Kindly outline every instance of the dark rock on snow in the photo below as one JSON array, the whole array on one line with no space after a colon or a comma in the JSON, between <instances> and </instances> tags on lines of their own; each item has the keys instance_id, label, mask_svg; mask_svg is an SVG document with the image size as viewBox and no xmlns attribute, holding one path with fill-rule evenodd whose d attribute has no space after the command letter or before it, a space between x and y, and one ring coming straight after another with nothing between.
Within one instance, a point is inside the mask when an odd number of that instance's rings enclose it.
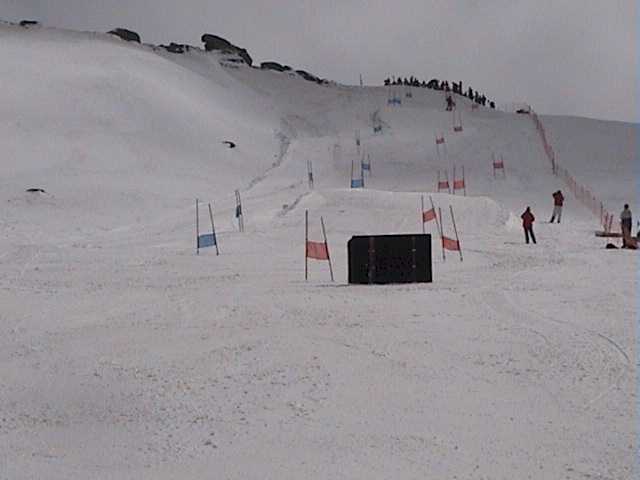
<instances>
[{"instance_id":1,"label":"dark rock on snow","mask_svg":"<svg viewBox=\"0 0 640 480\"><path fill-rule=\"evenodd\" d=\"M186 52L184 51L188 52L191 47L189 45L183 44L177 44L173 42L172 42L168 45L160 45L160 47L165 49L166 50L171 53L182 54Z\"/></svg>"},{"instance_id":2,"label":"dark rock on snow","mask_svg":"<svg viewBox=\"0 0 640 480\"><path fill-rule=\"evenodd\" d=\"M270 70L281 72L283 72L291 70L291 68L287 66L284 66L276 62L270 61L268 62L262 62L260 66L261 69Z\"/></svg>"},{"instance_id":3,"label":"dark rock on snow","mask_svg":"<svg viewBox=\"0 0 640 480\"><path fill-rule=\"evenodd\" d=\"M136 32L122 28L115 28L107 33L117 36L123 40L128 41L133 41L141 44L141 38Z\"/></svg>"},{"instance_id":4,"label":"dark rock on snow","mask_svg":"<svg viewBox=\"0 0 640 480\"><path fill-rule=\"evenodd\" d=\"M226 53L237 54L247 65L252 66L253 61L246 49L243 49L232 44L223 38L212 34L205 34L200 38L205 45L205 50L208 51L217 50Z\"/></svg>"}]
</instances>

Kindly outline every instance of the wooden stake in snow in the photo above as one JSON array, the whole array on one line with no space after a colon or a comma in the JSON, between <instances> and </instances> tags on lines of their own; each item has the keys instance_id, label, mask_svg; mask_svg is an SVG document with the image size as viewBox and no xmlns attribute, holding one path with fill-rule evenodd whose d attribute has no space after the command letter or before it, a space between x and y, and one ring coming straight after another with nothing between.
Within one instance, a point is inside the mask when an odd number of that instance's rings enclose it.
<instances>
[{"instance_id":1,"label":"wooden stake in snow","mask_svg":"<svg viewBox=\"0 0 640 480\"><path fill-rule=\"evenodd\" d=\"M309 251L308 244L309 246L308 235L308 210L305 210L305 252L304 256L305 260L305 281L309 280L308 279L308 257Z\"/></svg>"},{"instance_id":2,"label":"wooden stake in snow","mask_svg":"<svg viewBox=\"0 0 640 480\"><path fill-rule=\"evenodd\" d=\"M212 233L216 250L216 255L219 255L219 248L216 235L214 222L211 204L209 202L208 207L209 212L212 230Z\"/></svg>"},{"instance_id":3,"label":"wooden stake in snow","mask_svg":"<svg viewBox=\"0 0 640 480\"><path fill-rule=\"evenodd\" d=\"M198 204L199 202L197 198L195 203L196 207L196 252L198 256L199 254L199 244L200 246L199 237L199 211Z\"/></svg>"},{"instance_id":4,"label":"wooden stake in snow","mask_svg":"<svg viewBox=\"0 0 640 480\"><path fill-rule=\"evenodd\" d=\"M330 257L327 238L326 233L323 217L322 216L320 217L322 230L323 235L325 248L326 252L327 260L329 264L330 274L331 279L332 283L334 281L334 277L331 259Z\"/></svg>"},{"instance_id":5,"label":"wooden stake in snow","mask_svg":"<svg viewBox=\"0 0 640 480\"><path fill-rule=\"evenodd\" d=\"M440 233L441 239L441 245L443 261L446 261L445 249L444 244L445 240L444 239L443 228L444 230L443 218L442 214L441 209L439 206L438 209L440 220L441 229Z\"/></svg>"},{"instance_id":6,"label":"wooden stake in snow","mask_svg":"<svg viewBox=\"0 0 640 480\"><path fill-rule=\"evenodd\" d=\"M458 251L459 251L461 263L463 260L463 256L461 246L457 229L453 210L452 206L450 204L450 211L454 228L454 230L456 237L456 242Z\"/></svg>"},{"instance_id":7,"label":"wooden stake in snow","mask_svg":"<svg viewBox=\"0 0 640 480\"><path fill-rule=\"evenodd\" d=\"M425 228L424 209L424 196L421 196L421 208L420 213L422 229L422 233L424 234L426 233Z\"/></svg>"},{"instance_id":8,"label":"wooden stake in snow","mask_svg":"<svg viewBox=\"0 0 640 480\"><path fill-rule=\"evenodd\" d=\"M309 189L313 190L314 184L313 171L312 166L312 162L311 160L307 160L308 182L309 188Z\"/></svg>"},{"instance_id":9,"label":"wooden stake in snow","mask_svg":"<svg viewBox=\"0 0 640 480\"><path fill-rule=\"evenodd\" d=\"M244 221L242 205L241 198L239 190L235 190L236 202L236 206L235 217L237 218L238 222L239 231L244 233Z\"/></svg>"},{"instance_id":10,"label":"wooden stake in snow","mask_svg":"<svg viewBox=\"0 0 640 480\"><path fill-rule=\"evenodd\" d=\"M432 209L435 219L437 228L440 235L442 236L442 232L441 225L438 220L436 213L435 215L436 210L431 196L429 196L430 201Z\"/></svg>"}]
</instances>

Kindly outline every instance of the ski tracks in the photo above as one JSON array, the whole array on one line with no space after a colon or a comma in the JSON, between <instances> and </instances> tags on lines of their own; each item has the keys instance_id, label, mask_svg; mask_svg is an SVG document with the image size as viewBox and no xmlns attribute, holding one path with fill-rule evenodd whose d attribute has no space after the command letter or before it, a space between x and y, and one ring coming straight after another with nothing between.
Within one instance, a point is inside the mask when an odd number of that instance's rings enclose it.
<instances>
[{"instance_id":1,"label":"ski tracks","mask_svg":"<svg viewBox=\"0 0 640 480\"><path fill-rule=\"evenodd\" d=\"M562 319L524 304L520 298L521 292L531 295L533 290L523 287L528 284L523 278L534 268L557 266L565 260L553 242L545 252L545 257L541 259L531 258L536 263L542 259L543 265L527 266L523 270L522 259L511 256L504 265L505 269L516 266L520 270L512 273L505 272L505 280L501 285L484 288L480 294L479 303L498 317L505 317L499 310L507 310L511 317L519 326L544 339L545 345L540 351L531 352L549 366L544 375L556 375L563 371L573 376L573 388L577 389L590 377L597 379L614 377L608 386L600 389L597 393L582 404L582 409L588 409L611 393L629 373L632 366L631 359L624 349L611 337L573 321ZM552 335L544 334L538 326L546 325ZM552 341L560 335L561 341ZM552 394L554 398L559 399L558 395ZM558 332L559 326L564 332ZM538 293L545 295L544 291Z\"/></svg>"}]
</instances>

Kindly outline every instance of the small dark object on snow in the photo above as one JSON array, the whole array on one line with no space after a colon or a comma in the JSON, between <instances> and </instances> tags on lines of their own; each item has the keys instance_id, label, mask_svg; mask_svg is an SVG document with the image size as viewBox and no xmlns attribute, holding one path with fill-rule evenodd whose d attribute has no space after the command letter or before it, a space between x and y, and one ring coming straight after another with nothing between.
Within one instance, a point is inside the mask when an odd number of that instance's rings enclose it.
<instances>
[{"instance_id":1,"label":"small dark object on snow","mask_svg":"<svg viewBox=\"0 0 640 480\"><path fill-rule=\"evenodd\" d=\"M290 70L292 68L278 63L276 62L270 61L268 62L262 62L260 66L261 69L267 70L271 70L280 72L284 72Z\"/></svg>"},{"instance_id":2,"label":"small dark object on snow","mask_svg":"<svg viewBox=\"0 0 640 480\"><path fill-rule=\"evenodd\" d=\"M619 248L615 246L615 245L611 243L607 243L605 248L608 249L617 249Z\"/></svg>"},{"instance_id":3,"label":"small dark object on snow","mask_svg":"<svg viewBox=\"0 0 640 480\"><path fill-rule=\"evenodd\" d=\"M186 51L190 50L188 45L173 43L175 42L172 42L168 45L160 45L160 47L165 49L166 50L171 53L182 54Z\"/></svg>"},{"instance_id":4,"label":"small dark object on snow","mask_svg":"<svg viewBox=\"0 0 640 480\"><path fill-rule=\"evenodd\" d=\"M227 145L228 147L232 149L236 147L236 144L234 142L228 141L223 141L222 143Z\"/></svg>"},{"instance_id":5,"label":"small dark object on snow","mask_svg":"<svg viewBox=\"0 0 640 480\"><path fill-rule=\"evenodd\" d=\"M26 192L31 193L46 193L44 189L40 188L30 188L26 190Z\"/></svg>"},{"instance_id":6,"label":"small dark object on snow","mask_svg":"<svg viewBox=\"0 0 640 480\"><path fill-rule=\"evenodd\" d=\"M21 20L19 24L20 26L25 27L36 25L40 24L39 23L38 21L28 20Z\"/></svg>"},{"instance_id":7,"label":"small dark object on snow","mask_svg":"<svg viewBox=\"0 0 640 480\"><path fill-rule=\"evenodd\" d=\"M141 39L138 33L127 29L121 28L115 28L107 33L117 36L123 40L127 41L131 41L141 43Z\"/></svg>"}]
</instances>

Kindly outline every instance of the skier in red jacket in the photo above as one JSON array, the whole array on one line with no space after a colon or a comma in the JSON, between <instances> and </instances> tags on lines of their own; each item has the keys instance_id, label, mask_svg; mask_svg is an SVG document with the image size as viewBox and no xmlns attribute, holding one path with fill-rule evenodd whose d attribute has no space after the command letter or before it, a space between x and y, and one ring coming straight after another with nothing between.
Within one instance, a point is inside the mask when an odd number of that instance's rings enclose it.
<instances>
[{"instance_id":1,"label":"skier in red jacket","mask_svg":"<svg viewBox=\"0 0 640 480\"><path fill-rule=\"evenodd\" d=\"M521 216L523 222L523 226L525 234L526 243L529 244L529 236L535 245L536 243L536 239L533 230L533 225L535 218L528 206L525 211Z\"/></svg>"},{"instance_id":2,"label":"skier in red jacket","mask_svg":"<svg viewBox=\"0 0 640 480\"><path fill-rule=\"evenodd\" d=\"M558 223L560 223L562 213L562 209L564 200L564 197L560 189L553 194L554 206L553 213L551 218L550 223L553 223L557 215Z\"/></svg>"}]
</instances>

